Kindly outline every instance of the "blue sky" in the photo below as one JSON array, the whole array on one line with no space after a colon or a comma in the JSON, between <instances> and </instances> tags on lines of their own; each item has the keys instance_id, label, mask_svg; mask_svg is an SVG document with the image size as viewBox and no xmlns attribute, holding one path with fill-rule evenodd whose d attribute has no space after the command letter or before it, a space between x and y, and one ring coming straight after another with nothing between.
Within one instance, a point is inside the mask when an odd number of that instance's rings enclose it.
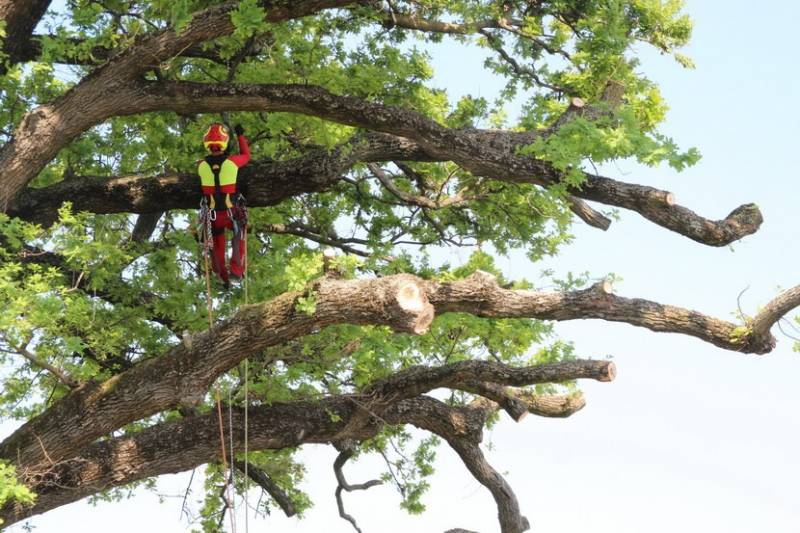
<instances>
[{"instance_id":1,"label":"blue sky","mask_svg":"<svg viewBox=\"0 0 800 533\"><path fill-rule=\"evenodd\" d=\"M528 417L519 425L506 418L486 436L489 460L506 475L536 533L599 533L703 531L790 533L800 528L800 506L797 501L800 387L800 354L792 352L792 342L777 332L779 347L766 357L730 353L690 338L597 321L576 321L556 326L563 338L574 342L579 356L599 358L612 355L620 373L615 383L583 383L589 405L566 421ZM729 248L707 248L624 211L607 233L577 224L576 241L555 259L532 266L517 256L499 261L512 276L534 278L546 266L560 273L589 271L598 276L613 272L623 277L615 292L692 308L732 320L740 291L743 311L753 314L782 288L800 284L798 138L800 126L797 24L800 19L800 4L787 1L688 0L686 10L695 20L694 39L685 51L697 64L696 71L685 70L669 58L650 51L643 53L641 69L660 84L671 110L663 130L685 147L697 146L704 156L698 165L679 174L667 168L651 169L624 162L602 170L620 180L649 184L673 191L678 202L710 218L721 218L741 203L757 202L766 218L760 231ZM366 532L441 531L458 526L484 533L498 531L495 506L488 492L473 480L447 447L442 446L425 515L411 518L398 508L399 496L388 486L345 496L348 508ZM84 533L106 531L111 520L116 531L182 532L189 529L178 517L187 476L166 476L160 487L172 497L162 504L149 493L123 504L75 505L53 511L32 521L43 532L79 529ZM316 504L304 522L275 515L252 530L304 532L353 532L338 516L333 497L332 452L324 447L310 447L307 453L308 490ZM438 84L453 94L494 95L500 84L479 73L481 60L445 43L433 49ZM381 466L373 460L347 466L351 482L375 477ZM447 251L454 261L466 260L467 252Z\"/></svg>"}]
</instances>

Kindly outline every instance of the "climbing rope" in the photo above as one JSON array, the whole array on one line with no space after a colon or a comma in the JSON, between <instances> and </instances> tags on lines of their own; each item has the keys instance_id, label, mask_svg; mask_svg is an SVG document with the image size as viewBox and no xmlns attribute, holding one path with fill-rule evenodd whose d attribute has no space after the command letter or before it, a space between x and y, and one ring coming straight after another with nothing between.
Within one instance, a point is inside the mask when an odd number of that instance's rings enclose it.
<instances>
[{"instance_id":1,"label":"climbing rope","mask_svg":"<svg viewBox=\"0 0 800 533\"><path fill-rule=\"evenodd\" d=\"M221 399L219 391L219 387L218 384L215 388L215 392L220 433L220 439L222 455L222 469L226 485L226 489L225 490L228 501L232 502L231 495L231 484L227 476L228 470L228 465L226 455L226 447L225 443L224 426L221 404ZM233 510L229 513L231 524L231 529L232 533L236 532L235 518Z\"/></svg>"},{"instance_id":2,"label":"climbing rope","mask_svg":"<svg viewBox=\"0 0 800 533\"><path fill-rule=\"evenodd\" d=\"M213 252L212 229L213 212L209 209L204 197L200 205L199 223L200 227L205 278L207 310L209 329L213 328L213 302L211 292L209 257ZM215 385L215 397L217 408L220 437L223 474L226 485L226 496L231 503L232 509L230 516L232 533L236 533L235 516L235 503L231 496L231 489L233 472L231 468L231 480L228 479L228 469L221 401L219 389L219 385ZM233 420L230 412L228 420ZM233 448L231 439L231 452Z\"/></svg>"},{"instance_id":3,"label":"climbing rope","mask_svg":"<svg viewBox=\"0 0 800 533\"><path fill-rule=\"evenodd\" d=\"M236 523L235 516L236 512L235 497L233 490L235 479L233 460L234 447L233 430L232 394L229 389L228 407L229 427L229 447L231 455L231 465L228 467L225 439L225 432L219 386L215 387L215 396L217 407L223 470L226 486L225 492L231 507L230 517L232 533L236 533ZM211 293L209 258L213 252L212 227L213 211L209 209L204 198L200 206L200 221L202 237L206 290L207 311L210 330L213 326L213 301ZM245 533L249 533L249 501L248 497L249 471L248 453L249 449L249 359L245 359L244 364L244 493ZM249 263L247 245L247 212L244 196L238 195L237 218L235 222L241 229L241 238L245 247L243 261L243 274L244 304L249 304Z\"/></svg>"},{"instance_id":4,"label":"climbing rope","mask_svg":"<svg viewBox=\"0 0 800 533\"><path fill-rule=\"evenodd\" d=\"M248 453L249 440L248 429L249 422L248 417L249 406L248 389L249 357L244 360L244 493L245 529L245 533L249 533L249 521L248 514L249 506L248 491L249 485L248 470L249 466ZM247 231L246 208L245 206L245 222L243 226L243 243L245 247L243 270L244 276L243 282L244 294L244 304L248 306L249 300L248 294L249 286L248 274L249 268L247 238Z\"/></svg>"},{"instance_id":5,"label":"climbing rope","mask_svg":"<svg viewBox=\"0 0 800 533\"><path fill-rule=\"evenodd\" d=\"M232 391L230 387L228 390L228 406L229 428L229 437L231 461L229 481L228 492L230 493L231 501L231 515L234 519L236 515L235 472L235 460L233 434L233 425L232 421L233 417L232 406ZM235 520L232 523L233 531L235 533Z\"/></svg>"}]
</instances>

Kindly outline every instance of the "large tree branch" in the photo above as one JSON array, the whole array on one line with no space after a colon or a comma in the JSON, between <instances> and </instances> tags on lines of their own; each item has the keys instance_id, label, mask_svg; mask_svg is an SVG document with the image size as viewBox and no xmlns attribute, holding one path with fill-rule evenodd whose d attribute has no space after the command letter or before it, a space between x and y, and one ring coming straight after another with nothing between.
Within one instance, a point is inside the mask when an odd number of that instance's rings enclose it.
<instances>
[{"instance_id":1,"label":"large tree branch","mask_svg":"<svg viewBox=\"0 0 800 533\"><path fill-rule=\"evenodd\" d=\"M183 113L216 112L223 110L257 111L266 110L303 113L346 124L388 133L414 141L426 160L453 161L472 173L493 179L549 186L560 182L561 174L546 162L516 154L517 148L536 139L542 132L515 133L498 131L449 129L414 111L346 96L337 96L320 87L297 85L206 84L186 82L133 82L131 75L137 71L131 64L125 71L113 61L82 82L53 105L37 108L24 119L14 140L0 150L0 164L8 169L5 187L0 189L0 207L5 211L23 212L23 205L15 207L11 201L26 183L64 146L84 130L110 116L169 110ZM573 196L635 211L653 222L704 244L722 246L757 231L762 219L758 208L751 203L736 209L723 221L711 221L673 203L670 193L586 173L586 181L581 187L570 191ZM606 223L602 217L582 202L572 202L573 211L591 224L602 228ZM172 179L139 184L171 189L189 184L185 174L179 185ZM100 105L70 101L80 97L95 99L112 89L118 91L117 98L103 98ZM58 109L63 108L88 107L91 111L72 119L74 113L60 116ZM148 198L134 192L132 199L125 199L128 205ZM107 180L95 180L96 188L108 187ZM151 212L161 210L157 205L144 208ZM121 77L122 81L105 79L112 75ZM128 195L119 190L117 200Z\"/></svg>"},{"instance_id":2,"label":"large tree branch","mask_svg":"<svg viewBox=\"0 0 800 533\"><path fill-rule=\"evenodd\" d=\"M280 449L310 443L336 443L345 439L362 440L375 435L384 424L412 424L450 438L465 438L478 443L487 414L496 406L454 408L420 394L441 386L460 386L459 381L490 380L503 385L529 385L545 378L561 381L588 376L604 380L613 374L613 363L605 361L581 361L536 367L513 368L493 363L473 361L468 365L427 369L436 377L428 376L422 368L401 372L391 386L392 379L370 388L370 392L329 397L319 400L285 403L275 402L268 406L251 407L248 414L249 450ZM27 508L8 506L0 512L0 516L9 523L77 500L100 491L149 477L188 470L219 458L219 423L215 412L177 421L161 423L133 435L94 442L70 459L54 460L37 468L19 469L20 476L37 491L38 497L34 507ZM234 428L227 437L234 439L233 454L244 448L244 411L233 407L231 420L223 411L223 426ZM362 415L368 405L368 417Z\"/></svg>"},{"instance_id":3,"label":"large tree branch","mask_svg":"<svg viewBox=\"0 0 800 533\"><path fill-rule=\"evenodd\" d=\"M267 302L243 307L232 318L190 338L162 355L145 361L105 382L85 385L58 401L49 409L23 426L0 445L0 457L16 460L21 466L35 466L47 462L47 454L57 462L97 438L131 422L179 405L190 405L200 401L215 378L265 347L279 345L322 327L340 323L386 325L400 332L421 333L426 331L436 312L464 312L484 317L529 318L564 320L595 318L626 323L658 331L691 335L726 349L754 353L768 353L775 345L774 337L744 328L697 312L644 300L619 297L604 291L605 284L570 292L546 292L501 289L493 276L479 272L463 280L445 283L425 281L410 275L398 275L375 279L345 281L323 278L310 287L316 302L315 312L309 315L296 310L296 301L302 293L287 293Z\"/></svg>"},{"instance_id":4,"label":"large tree branch","mask_svg":"<svg viewBox=\"0 0 800 533\"><path fill-rule=\"evenodd\" d=\"M529 520L521 514L518 501L513 491L502 475L489 464L482 452L478 443L470 442L444 432L443 436L451 447L455 450L473 476L490 491L495 501L498 511L498 517L502 533L521 533L530 529Z\"/></svg>"},{"instance_id":5,"label":"large tree branch","mask_svg":"<svg viewBox=\"0 0 800 533\"><path fill-rule=\"evenodd\" d=\"M457 412L441 402L422 396L418 401L423 405L415 406L415 410L406 412L401 417L416 426L441 436L457 453L475 479L490 491L496 503L502 533L522 533L530 528L528 520L521 514L518 502L514 492L502 476L486 460L479 446L482 439L482 430L489 414L492 410L492 406L477 404ZM400 404L399 408L406 407Z\"/></svg>"},{"instance_id":6,"label":"large tree branch","mask_svg":"<svg viewBox=\"0 0 800 533\"><path fill-rule=\"evenodd\" d=\"M543 292L501 289L493 275L478 272L469 278L471 283L443 284L429 295L437 313L448 311L467 312L482 317L531 317L558 321L593 318L625 323L660 332L673 332L693 336L722 348L739 352L763 354L773 350L776 340L768 333L757 331L743 331L740 325L718 319L695 311L642 299L621 297L610 293L609 283L598 283L586 289L568 292Z\"/></svg>"},{"instance_id":7,"label":"large tree branch","mask_svg":"<svg viewBox=\"0 0 800 533\"><path fill-rule=\"evenodd\" d=\"M345 124L383 132L413 140L429 158L442 161L449 160L478 176L514 182L525 182L548 186L560 183L562 175L547 162L516 154L520 146L531 142L546 132L527 132L519 133L471 129L450 129L412 110L372 102L353 97L335 95L320 87L301 85L205 84L186 82L143 82L140 86L140 107L138 111L170 110L183 113L216 112L222 109L246 111L285 111L311 115ZM748 204L737 208L724 220L714 221L703 218L686 208L675 204L671 194L649 187L625 183L584 172L586 181L582 186L570 190L571 194L577 197L631 210L664 227L707 245L724 246L756 231L763 219L756 205Z\"/></svg>"},{"instance_id":8,"label":"large tree branch","mask_svg":"<svg viewBox=\"0 0 800 533\"><path fill-rule=\"evenodd\" d=\"M179 173L151 177L136 175L111 178L103 177L82 177L69 179L41 189L26 189L9 211L10 215L41 223L52 223L57 215L57 211L64 201L70 201L76 211L88 211L101 214L116 213L153 213L174 209L190 209L199 206L199 183L196 173ZM256 207L275 205L288 198L302 194L327 190L332 186L357 163L389 160L395 158L425 161L430 159L417 144L402 138L383 134L370 134L355 137L348 142L332 149L314 149L300 157L285 161L255 161L242 168L239 175L249 206Z\"/></svg>"},{"instance_id":9,"label":"large tree branch","mask_svg":"<svg viewBox=\"0 0 800 533\"><path fill-rule=\"evenodd\" d=\"M296 309L296 300L304 294L291 292L264 303L241 307L233 317L209 330L189 337L161 356L147 360L105 382L84 385L23 426L0 445L0 457L7 458L21 465L37 465L48 462L46 456L58 461L95 439L128 423L179 405L192 405L201 402L209 386L218 375L232 368L245 358L258 353L266 347L278 345L328 325L340 323L389 325L398 331L420 333L425 332L433 318L433 308L427 301L424 282L412 276L401 275L371 280L345 281L325 279L310 287L316 302L316 312L307 314Z\"/></svg>"}]
</instances>

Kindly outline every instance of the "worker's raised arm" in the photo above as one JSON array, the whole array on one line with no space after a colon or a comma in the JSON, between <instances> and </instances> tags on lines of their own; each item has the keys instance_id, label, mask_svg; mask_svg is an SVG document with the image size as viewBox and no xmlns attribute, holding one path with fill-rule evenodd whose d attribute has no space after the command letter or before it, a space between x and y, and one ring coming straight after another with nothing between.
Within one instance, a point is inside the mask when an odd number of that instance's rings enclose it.
<instances>
[{"instance_id":1,"label":"worker's raised arm","mask_svg":"<svg viewBox=\"0 0 800 533\"><path fill-rule=\"evenodd\" d=\"M243 127L239 124L238 124L233 128L237 136L239 148L239 154L229 156L228 159L234 163L240 168L247 164L250 159L250 152L248 142L245 136Z\"/></svg>"}]
</instances>

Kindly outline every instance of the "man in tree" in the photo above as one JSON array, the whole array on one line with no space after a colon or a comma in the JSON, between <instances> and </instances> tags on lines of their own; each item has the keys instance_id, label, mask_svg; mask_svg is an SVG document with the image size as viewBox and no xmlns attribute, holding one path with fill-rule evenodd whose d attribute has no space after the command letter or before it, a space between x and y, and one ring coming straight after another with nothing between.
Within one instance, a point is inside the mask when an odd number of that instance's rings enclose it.
<instances>
[{"instance_id":1,"label":"man in tree","mask_svg":"<svg viewBox=\"0 0 800 533\"><path fill-rule=\"evenodd\" d=\"M229 132L223 124L215 123L210 126L203 138L203 145L211 153L198 163L198 172L204 197L201 218L204 238L207 238L208 226L213 240L212 269L218 274L226 289L229 287L229 274L226 265L226 243L225 230L231 230L233 234L231 244L230 274L240 279L245 268L246 242L243 237L246 233L246 208L237 184L238 170L247 164L250 158L250 151L243 127L237 123L234 129L237 135L239 150L239 155L229 155Z\"/></svg>"},{"instance_id":2,"label":"man in tree","mask_svg":"<svg viewBox=\"0 0 800 533\"><path fill-rule=\"evenodd\" d=\"M436 1L270 0L231 2L70 2L52 20L53 34L34 34L29 0L0 1L0 19L19 42L5 47L7 75L0 82L0 241L0 360L3 364L2 415L21 424L0 442L3 478L17 477L0 517L9 524L99 493L109 496L162 475L207 466L202 528L211 533L231 514L232 496L219 497L232 475L246 475L267 494L260 511L277 505L289 516L308 508L298 450L311 443L334 447L340 515L347 519L340 493L376 484L348 485L342 467L357 454L375 453L387 461L384 476L398 487L404 509L420 512L436 443L445 443L494 499L502 533L520 533L530 526L510 485L490 464L481 447L483 428L502 410L517 422L527 415L566 417L582 408L585 400L570 383L578 379L613 380L612 362L576 359L570 344L553 339L553 320L598 319L686 335L737 353L768 353L776 346L770 327L800 302L800 288L789 289L746 320L731 322L676 306L614 295L610 284L567 275L557 291L537 290L530 281L506 279L487 250L522 252L535 263L571 240L570 225L579 220L604 231L612 224L597 205L628 211L702 245L722 248L760 229L759 207L745 203L717 221L680 206L668 191L599 175L595 165L625 160L683 168L699 158L658 131L667 107L635 56L644 42L688 65L676 51L688 41L691 25L677 1L591 0L576 2L473 0ZM205 287L192 274L198 251L182 229L197 200L197 174L174 171L191 166L190 154L204 132L213 154L198 167L202 187L220 216L232 206L230 177L247 179L254 304L224 300L211 327L200 301ZM417 47L446 35L483 49L489 70L507 81L501 103L470 96L451 102L432 81L432 67ZM205 114L233 112L259 142L247 167L234 162L250 151L240 130L241 155L226 158L223 128L207 129ZM437 264L418 250L442 246L476 247L482 244L463 265ZM527 99L518 120L503 121L503 104L515 93ZM341 249L334 276L324 275L321 245ZM222 388L230 409L211 410L214 384ZM243 244L230 261L234 275L242 266ZM427 393L441 387L450 391L446 403ZM224 233L216 265L224 277ZM76 75L59 79L60 64ZM427 433L415 441L409 426ZM234 225L222 216L216 229Z\"/></svg>"}]
</instances>

